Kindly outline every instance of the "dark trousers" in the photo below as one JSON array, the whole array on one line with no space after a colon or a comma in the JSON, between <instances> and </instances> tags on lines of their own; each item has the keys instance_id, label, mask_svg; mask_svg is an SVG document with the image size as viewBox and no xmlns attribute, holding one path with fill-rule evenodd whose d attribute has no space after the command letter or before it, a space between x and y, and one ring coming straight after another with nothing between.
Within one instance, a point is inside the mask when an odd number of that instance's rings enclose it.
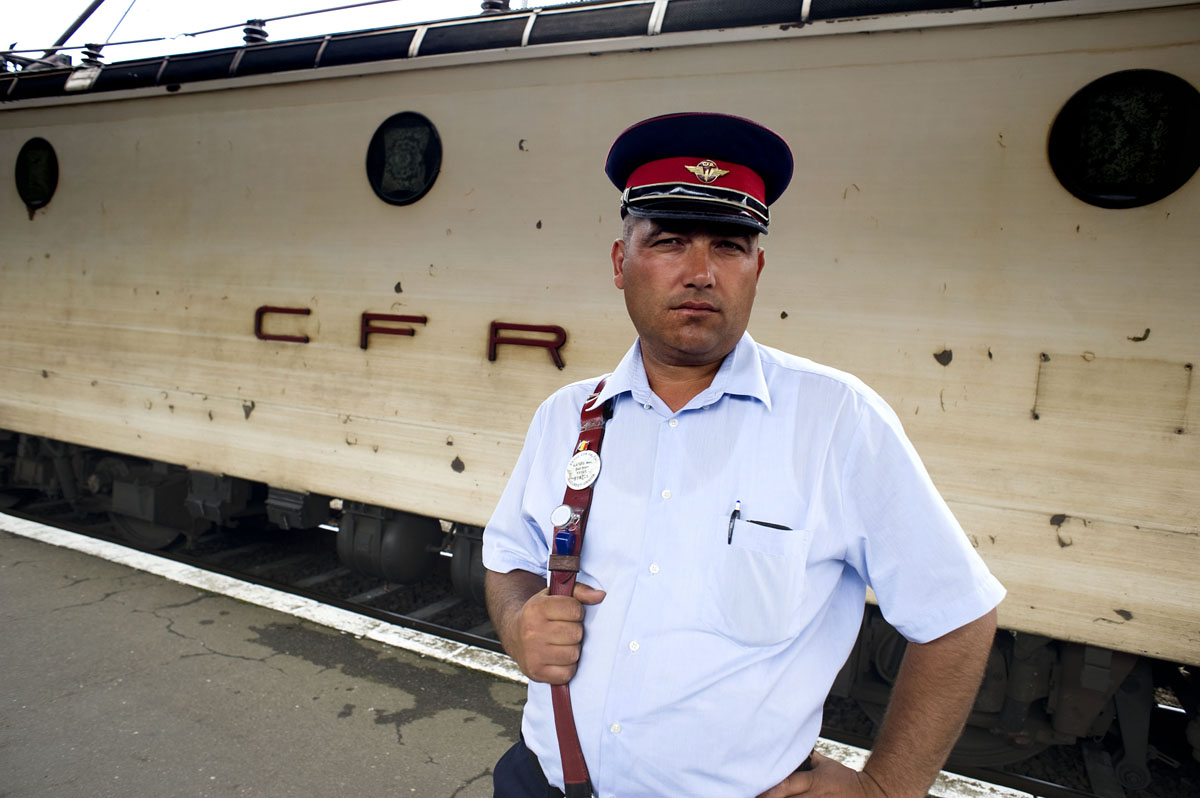
<instances>
[{"instance_id":1,"label":"dark trousers","mask_svg":"<svg viewBox=\"0 0 1200 798\"><path fill-rule=\"evenodd\" d=\"M494 798L563 798L563 793L555 787L550 786L535 757L524 744L523 739L519 739L501 758L495 766L493 774Z\"/></svg>"},{"instance_id":2,"label":"dark trousers","mask_svg":"<svg viewBox=\"0 0 1200 798\"><path fill-rule=\"evenodd\" d=\"M493 770L494 798L564 798L563 792L549 784L535 757L524 744L523 739L519 739L501 758ZM796 770L812 770L811 755Z\"/></svg>"}]
</instances>

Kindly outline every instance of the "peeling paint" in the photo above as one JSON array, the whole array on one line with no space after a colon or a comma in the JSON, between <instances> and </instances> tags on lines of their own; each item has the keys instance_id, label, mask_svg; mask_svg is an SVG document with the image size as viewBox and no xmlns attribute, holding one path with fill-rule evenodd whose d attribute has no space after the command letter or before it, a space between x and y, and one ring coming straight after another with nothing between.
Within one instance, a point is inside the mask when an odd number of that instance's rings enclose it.
<instances>
[{"instance_id":1,"label":"peeling paint","mask_svg":"<svg viewBox=\"0 0 1200 798\"><path fill-rule=\"evenodd\" d=\"M245 419L248 419L255 408L256 404L255 402L251 400L243 403L243 410Z\"/></svg>"},{"instance_id":2,"label":"peeling paint","mask_svg":"<svg viewBox=\"0 0 1200 798\"><path fill-rule=\"evenodd\" d=\"M451 463L451 468L457 473L462 473L465 469L465 465L460 457L456 456Z\"/></svg>"},{"instance_id":3,"label":"peeling paint","mask_svg":"<svg viewBox=\"0 0 1200 798\"><path fill-rule=\"evenodd\" d=\"M1127 336L1127 339L1134 342L1140 342L1144 341L1148 339L1151 331L1150 328L1146 328L1144 332L1141 336Z\"/></svg>"},{"instance_id":4,"label":"peeling paint","mask_svg":"<svg viewBox=\"0 0 1200 798\"><path fill-rule=\"evenodd\" d=\"M1056 528L1056 539L1060 548L1065 548L1073 545L1073 538L1063 538L1061 529L1063 525L1072 516L1060 513L1050 517L1050 524Z\"/></svg>"},{"instance_id":5,"label":"peeling paint","mask_svg":"<svg viewBox=\"0 0 1200 798\"><path fill-rule=\"evenodd\" d=\"M941 351L933 354L934 359L941 365L944 367L949 365L953 357L952 349L946 348Z\"/></svg>"}]
</instances>

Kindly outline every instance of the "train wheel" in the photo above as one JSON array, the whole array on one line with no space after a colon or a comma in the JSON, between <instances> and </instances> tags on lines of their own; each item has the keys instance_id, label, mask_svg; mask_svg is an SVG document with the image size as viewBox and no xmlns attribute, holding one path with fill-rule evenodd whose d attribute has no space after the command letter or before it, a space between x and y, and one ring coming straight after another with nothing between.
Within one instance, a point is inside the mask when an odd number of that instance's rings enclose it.
<instances>
[{"instance_id":1,"label":"train wheel","mask_svg":"<svg viewBox=\"0 0 1200 798\"><path fill-rule=\"evenodd\" d=\"M165 548L173 543L184 534L184 530L115 513L109 513L109 517L112 523L127 541L138 548L152 550L156 550Z\"/></svg>"},{"instance_id":2,"label":"train wheel","mask_svg":"<svg viewBox=\"0 0 1200 798\"><path fill-rule=\"evenodd\" d=\"M433 566L443 533L437 520L410 513L357 505L348 505L344 510L337 538L337 551L341 562L357 572L401 584L416 582L425 576Z\"/></svg>"},{"instance_id":3,"label":"train wheel","mask_svg":"<svg viewBox=\"0 0 1200 798\"><path fill-rule=\"evenodd\" d=\"M482 562L482 530L476 527L456 529L452 548L451 573L452 583L456 594L485 607L484 579L486 570Z\"/></svg>"}]
</instances>

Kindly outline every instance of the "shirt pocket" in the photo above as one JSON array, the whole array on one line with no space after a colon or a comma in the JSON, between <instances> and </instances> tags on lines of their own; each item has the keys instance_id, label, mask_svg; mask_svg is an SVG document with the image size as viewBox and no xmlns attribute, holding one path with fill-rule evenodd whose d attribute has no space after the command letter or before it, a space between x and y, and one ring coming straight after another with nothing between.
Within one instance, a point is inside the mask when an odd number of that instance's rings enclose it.
<instances>
[{"instance_id":1,"label":"shirt pocket","mask_svg":"<svg viewBox=\"0 0 1200 798\"><path fill-rule=\"evenodd\" d=\"M805 593L805 566L812 535L810 531L790 529L745 519L735 520L730 539L728 515L713 523L715 533L708 535L709 561L712 567L707 616L715 631L734 641L747 646L766 646L780 643L797 635L800 630L802 605Z\"/></svg>"}]
</instances>

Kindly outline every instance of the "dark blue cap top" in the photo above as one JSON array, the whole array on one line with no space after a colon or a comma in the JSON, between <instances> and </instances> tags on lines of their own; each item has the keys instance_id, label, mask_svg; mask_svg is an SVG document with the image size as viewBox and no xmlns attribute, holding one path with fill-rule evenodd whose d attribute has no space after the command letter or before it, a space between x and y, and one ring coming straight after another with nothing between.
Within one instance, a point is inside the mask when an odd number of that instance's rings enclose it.
<instances>
[{"instance_id":1,"label":"dark blue cap top","mask_svg":"<svg viewBox=\"0 0 1200 798\"><path fill-rule=\"evenodd\" d=\"M604 171L623 193L622 208L635 215L690 219L741 224L765 232L770 217L766 208L784 192L793 174L793 159L789 146L778 134L748 119L725 114L697 112L669 114L648 119L631 126L618 136L608 155Z\"/></svg>"}]
</instances>

